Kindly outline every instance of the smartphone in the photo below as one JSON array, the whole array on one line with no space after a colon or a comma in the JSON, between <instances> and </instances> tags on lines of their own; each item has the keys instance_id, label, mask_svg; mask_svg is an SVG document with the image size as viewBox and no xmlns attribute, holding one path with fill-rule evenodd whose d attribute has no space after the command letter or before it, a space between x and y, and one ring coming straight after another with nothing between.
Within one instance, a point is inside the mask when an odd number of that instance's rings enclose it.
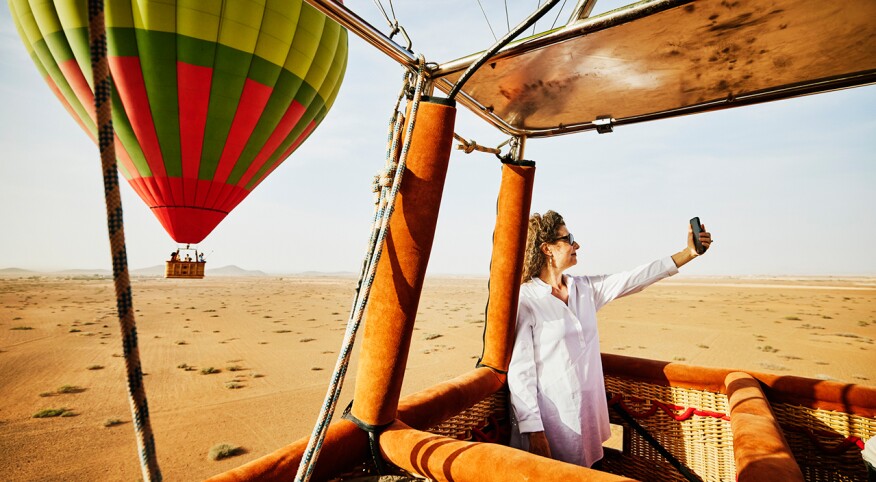
<instances>
[{"instance_id":1,"label":"smartphone","mask_svg":"<svg viewBox=\"0 0 876 482\"><path fill-rule=\"evenodd\" d=\"M695 245L695 249L698 254L702 254L705 252L705 248L700 241L699 234L703 231L702 228L699 217L693 217L690 221L693 233L693 240Z\"/></svg>"}]
</instances>

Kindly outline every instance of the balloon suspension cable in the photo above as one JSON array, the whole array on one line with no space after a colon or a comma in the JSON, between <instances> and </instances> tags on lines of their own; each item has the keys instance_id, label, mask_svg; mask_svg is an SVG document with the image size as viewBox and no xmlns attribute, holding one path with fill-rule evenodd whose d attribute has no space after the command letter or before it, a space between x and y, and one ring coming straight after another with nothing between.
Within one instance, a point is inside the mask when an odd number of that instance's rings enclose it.
<instances>
[{"instance_id":1,"label":"balloon suspension cable","mask_svg":"<svg viewBox=\"0 0 876 482\"><path fill-rule=\"evenodd\" d=\"M399 23L394 11L392 0L389 0L390 9L392 13L392 19L389 18L382 4L381 0L373 0L383 15L391 29L388 38L391 40L396 34L401 33L407 43L405 49L409 52L413 52L412 47L412 42L405 29Z\"/></svg>"},{"instance_id":2,"label":"balloon suspension cable","mask_svg":"<svg viewBox=\"0 0 876 482\"><path fill-rule=\"evenodd\" d=\"M494 38L494 41L498 41L498 37L495 34L488 17L482 5L480 0L477 0L478 5L483 15L489 30ZM507 20L507 2L505 8L506 16ZM510 26L509 29L510 31Z\"/></svg>"},{"instance_id":3,"label":"balloon suspension cable","mask_svg":"<svg viewBox=\"0 0 876 482\"><path fill-rule=\"evenodd\" d=\"M454 99L457 94L468 80L473 76L475 72L493 56L496 52L509 43L530 26L533 25L553 7L560 1L558 0L548 0L531 15L500 39L483 54L480 58L469 66L456 83L448 94L448 99Z\"/></svg>"},{"instance_id":4,"label":"balloon suspension cable","mask_svg":"<svg viewBox=\"0 0 876 482\"><path fill-rule=\"evenodd\" d=\"M567 2L567 0L563 0L563 4L560 7L554 20L551 25L550 29L553 30L556 25L561 14L564 9Z\"/></svg>"},{"instance_id":5,"label":"balloon suspension cable","mask_svg":"<svg viewBox=\"0 0 876 482\"><path fill-rule=\"evenodd\" d=\"M136 435L143 480L149 482L157 482L162 480L155 451L155 445L151 427L139 353L131 287L128 271L123 217L114 140L115 136L112 121L112 87L107 56L107 42L103 0L88 0L89 36L98 140L102 166L106 205L108 230L113 264L113 274L126 370L129 402Z\"/></svg>"},{"instance_id":6,"label":"balloon suspension cable","mask_svg":"<svg viewBox=\"0 0 876 482\"><path fill-rule=\"evenodd\" d=\"M475 151L495 154L497 156L501 154L501 147L510 142L507 140L496 147L492 148L480 145L473 140L467 140L454 132L453 136L460 144L457 145L457 150L463 150L467 155Z\"/></svg>"},{"instance_id":7,"label":"balloon suspension cable","mask_svg":"<svg viewBox=\"0 0 876 482\"><path fill-rule=\"evenodd\" d=\"M415 76L409 71L405 72L404 83L393 109L390 120L385 168L374 177L375 209L371 231L342 345L322 408L302 458L295 478L295 482L306 482L310 480L337 404L348 367L356 334L364 314L389 225L404 172L420 99L426 83L426 64L422 54L419 58L419 69ZM402 99L407 97L410 87L415 88L411 103L410 118L403 136L401 131L405 121L404 116L399 109ZM399 154L399 145L402 138L404 143Z\"/></svg>"}]
</instances>

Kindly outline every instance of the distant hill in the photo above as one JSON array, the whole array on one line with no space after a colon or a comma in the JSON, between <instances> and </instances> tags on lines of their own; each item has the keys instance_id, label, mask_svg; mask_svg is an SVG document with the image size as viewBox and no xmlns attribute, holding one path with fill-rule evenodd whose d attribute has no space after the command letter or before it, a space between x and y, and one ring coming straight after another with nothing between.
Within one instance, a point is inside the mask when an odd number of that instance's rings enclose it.
<instances>
[{"instance_id":1,"label":"distant hill","mask_svg":"<svg viewBox=\"0 0 876 482\"><path fill-rule=\"evenodd\" d=\"M258 270L247 270L234 265L226 266L212 269L208 267L205 271L205 277L216 276L241 277L267 276L267 274ZM165 273L165 264L132 270L130 274L137 276L156 276L163 277Z\"/></svg>"},{"instance_id":2,"label":"distant hill","mask_svg":"<svg viewBox=\"0 0 876 482\"><path fill-rule=\"evenodd\" d=\"M235 265L229 265L223 267L212 269L208 268L204 271L206 276L219 276L242 277L249 277L268 276L265 272L258 270L246 270Z\"/></svg>"},{"instance_id":3,"label":"distant hill","mask_svg":"<svg viewBox=\"0 0 876 482\"><path fill-rule=\"evenodd\" d=\"M136 276L159 276L163 277L165 273L165 265L162 264L149 267L130 270L130 274Z\"/></svg>"},{"instance_id":4,"label":"distant hill","mask_svg":"<svg viewBox=\"0 0 876 482\"><path fill-rule=\"evenodd\" d=\"M105 269L69 269L67 270L57 271L50 273L56 275L67 275L76 276L91 275L108 276L112 276L112 271Z\"/></svg>"},{"instance_id":5,"label":"distant hill","mask_svg":"<svg viewBox=\"0 0 876 482\"><path fill-rule=\"evenodd\" d=\"M305 272L297 273L293 274L297 276L310 277L355 277L358 275L354 272L340 271L331 272L311 271L307 271Z\"/></svg>"},{"instance_id":6,"label":"distant hill","mask_svg":"<svg viewBox=\"0 0 876 482\"><path fill-rule=\"evenodd\" d=\"M44 276L57 277L70 277L74 278L83 277L112 277L112 270L100 269L71 269L48 272L42 271L36 271L12 267L0 269L0 277ZM226 266L212 269L207 268L205 273L206 277L215 276L240 277L253 277L270 276L266 273L259 270L247 270L234 265ZM165 264L129 270L130 276L141 277L163 277L165 273Z\"/></svg>"}]
</instances>

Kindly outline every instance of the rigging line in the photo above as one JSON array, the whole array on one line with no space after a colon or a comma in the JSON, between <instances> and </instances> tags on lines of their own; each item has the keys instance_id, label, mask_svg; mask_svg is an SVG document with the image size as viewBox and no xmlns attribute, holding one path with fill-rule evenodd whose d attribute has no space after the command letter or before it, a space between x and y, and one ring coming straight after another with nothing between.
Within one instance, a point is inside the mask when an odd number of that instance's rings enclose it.
<instances>
[{"instance_id":1,"label":"rigging line","mask_svg":"<svg viewBox=\"0 0 876 482\"><path fill-rule=\"evenodd\" d=\"M394 11L392 0L389 0L390 8L392 15L392 19L391 21L382 4L382 0L374 0L374 3L377 5L391 29L387 37L391 40L396 34L401 33L406 42L406 49L408 52L412 52L412 42L404 27L400 26L399 22Z\"/></svg>"},{"instance_id":2,"label":"rigging line","mask_svg":"<svg viewBox=\"0 0 876 482\"><path fill-rule=\"evenodd\" d=\"M392 0L388 0L389 2L390 10L392 14L393 20L395 20L397 24L397 18L397 17L394 11L394 6Z\"/></svg>"},{"instance_id":3,"label":"rigging line","mask_svg":"<svg viewBox=\"0 0 876 482\"><path fill-rule=\"evenodd\" d=\"M373 0L375 4L379 9L389 25L392 27L393 23L389 18L380 0Z\"/></svg>"},{"instance_id":4,"label":"rigging line","mask_svg":"<svg viewBox=\"0 0 876 482\"><path fill-rule=\"evenodd\" d=\"M492 148L479 145L475 140L467 140L460 135L454 132L453 136L460 144L456 145L458 150L463 150L466 154L470 154L476 150L481 152L490 153L498 155L502 153L499 148Z\"/></svg>"},{"instance_id":5,"label":"rigging line","mask_svg":"<svg viewBox=\"0 0 876 482\"><path fill-rule=\"evenodd\" d=\"M563 3L557 13L557 15L551 25L550 30L554 29L555 26L566 4L567 0L563 0Z\"/></svg>"},{"instance_id":6,"label":"rigging line","mask_svg":"<svg viewBox=\"0 0 876 482\"><path fill-rule=\"evenodd\" d=\"M511 31L504 36L486 51L464 71L448 94L448 99L454 99L463 86L474 74L483 65L500 50L536 22L560 1L558 0L546 0L544 4L540 7Z\"/></svg>"},{"instance_id":7,"label":"rigging line","mask_svg":"<svg viewBox=\"0 0 876 482\"><path fill-rule=\"evenodd\" d=\"M532 31L531 35L535 35L536 31L536 23L535 21L532 25ZM537 0L537 7L538 9L541 5L541 0Z\"/></svg>"},{"instance_id":8,"label":"rigging line","mask_svg":"<svg viewBox=\"0 0 876 482\"><path fill-rule=\"evenodd\" d=\"M108 231L113 267L113 276L116 299L116 306L122 338L128 397L135 433L143 481L160 482L162 478L156 455L155 443L151 425L138 343L135 315L127 258L122 202L119 187L117 159L114 140L115 136L112 120L112 87L108 56L104 0L89 0L87 4L89 52L94 92L95 121L102 168Z\"/></svg>"},{"instance_id":9,"label":"rigging line","mask_svg":"<svg viewBox=\"0 0 876 482\"><path fill-rule=\"evenodd\" d=\"M493 30L488 18L482 5L480 0L476 0L481 10L489 29L494 38L494 42L498 40ZM506 17L507 15L507 6L506 8Z\"/></svg>"},{"instance_id":10,"label":"rigging line","mask_svg":"<svg viewBox=\"0 0 876 482\"><path fill-rule=\"evenodd\" d=\"M506 27L507 31L511 30L510 24L509 13L508 9L507 0L504 0L505 8L506 23Z\"/></svg>"}]
</instances>

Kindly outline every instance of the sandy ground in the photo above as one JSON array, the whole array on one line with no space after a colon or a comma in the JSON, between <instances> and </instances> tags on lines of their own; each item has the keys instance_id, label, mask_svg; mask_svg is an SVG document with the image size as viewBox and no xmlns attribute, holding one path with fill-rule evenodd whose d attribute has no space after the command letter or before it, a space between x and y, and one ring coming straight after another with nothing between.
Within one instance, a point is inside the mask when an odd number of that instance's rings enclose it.
<instances>
[{"instance_id":1,"label":"sandy ground","mask_svg":"<svg viewBox=\"0 0 876 482\"><path fill-rule=\"evenodd\" d=\"M323 399L341 342L354 287L353 278L212 278L196 281L134 278L133 285L141 354L158 457L165 480L199 480L249 461L309 434ZM0 472L6 481L135 481L140 475L127 395L112 281L105 279L39 276L0 278ZM614 302L599 313L602 348L606 352L707 366L719 366L876 385L876 279L694 278L675 277L634 296ZM429 278L424 289L403 392L410 393L470 370L481 351L486 279ZM210 447L225 442L245 447L246 454L222 461L207 460ZM31 418L37 411L49 408L67 408L74 417ZM350 401L356 371L354 356L340 408ZM71 393L57 393L62 386L79 387ZM117 426L103 427L109 418L123 421ZM201 374L207 367L217 368L219 373Z\"/></svg>"}]
</instances>

